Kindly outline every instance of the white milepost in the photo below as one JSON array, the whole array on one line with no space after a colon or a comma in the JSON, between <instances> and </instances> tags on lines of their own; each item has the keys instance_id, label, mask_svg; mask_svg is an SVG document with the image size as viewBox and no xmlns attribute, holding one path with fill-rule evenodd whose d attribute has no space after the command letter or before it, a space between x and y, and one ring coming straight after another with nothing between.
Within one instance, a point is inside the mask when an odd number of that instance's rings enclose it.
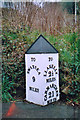
<instances>
[{"instance_id":1,"label":"white milepost","mask_svg":"<svg viewBox=\"0 0 80 120\"><path fill-rule=\"evenodd\" d=\"M41 34L38 38L31 46L27 51L25 55L26 71L26 100L33 103L44 106L45 105L46 105L55 101L59 100L59 72L58 51L44 38Z\"/></svg>"}]
</instances>

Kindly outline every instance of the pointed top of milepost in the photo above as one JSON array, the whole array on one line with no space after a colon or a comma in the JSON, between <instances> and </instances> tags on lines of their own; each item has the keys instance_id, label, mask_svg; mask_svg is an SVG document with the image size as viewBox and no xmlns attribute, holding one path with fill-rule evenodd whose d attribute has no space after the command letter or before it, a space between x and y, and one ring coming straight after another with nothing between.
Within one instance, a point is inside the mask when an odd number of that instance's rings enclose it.
<instances>
[{"instance_id":1,"label":"pointed top of milepost","mask_svg":"<svg viewBox=\"0 0 80 120\"><path fill-rule=\"evenodd\" d=\"M34 54L47 53L58 53L58 51L45 39L43 35L40 35L35 41L29 48L26 52L26 54Z\"/></svg>"}]
</instances>

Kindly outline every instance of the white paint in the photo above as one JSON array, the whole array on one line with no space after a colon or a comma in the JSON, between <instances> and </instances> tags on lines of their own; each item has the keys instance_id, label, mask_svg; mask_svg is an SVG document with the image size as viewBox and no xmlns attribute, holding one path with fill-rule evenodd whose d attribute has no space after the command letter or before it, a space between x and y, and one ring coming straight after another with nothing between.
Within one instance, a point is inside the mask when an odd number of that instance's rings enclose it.
<instances>
[{"instance_id":1,"label":"white paint","mask_svg":"<svg viewBox=\"0 0 80 120\"><path fill-rule=\"evenodd\" d=\"M25 54L26 70L26 100L27 100L36 104L43 105L43 106L48 104L47 101L49 101L51 98L53 101L53 98L56 98L56 102L59 98L59 72L58 68L59 70L58 61L58 53L54 53L56 54ZM56 96L56 92L53 86L52 89L51 86L47 92L47 98L46 102L44 99L45 93L47 87L52 85L53 84L57 86L58 94L58 96ZM39 92L35 92L29 89L29 87L31 87L39 89ZM50 98L49 99L50 95L48 94L53 94L54 92L54 96ZM53 58L52 59L52 61L49 61L49 57ZM49 82L50 79L52 79L53 77L53 82ZM33 81L32 77L33 79L35 76L35 82L33 82ZM52 68L49 68L50 66L48 65L52 65ZM46 73L46 77L45 75L44 77L45 73L44 71L48 72ZM55 73L54 71L54 70L56 68L57 69ZM38 73L36 69L39 68ZM31 58L34 58L32 62L31 59ZM54 75L50 77L49 77L50 75ZM54 68L54 65L56 67ZM48 66L49 69L47 69ZM30 69L30 70L27 69L31 68ZM35 69L32 68L34 67ZM36 58L36 62L35 60ZM47 80L48 82L46 82ZM57 72L57 75L56 73Z\"/></svg>"},{"instance_id":2,"label":"white paint","mask_svg":"<svg viewBox=\"0 0 80 120\"><path fill-rule=\"evenodd\" d=\"M76 0L75 1L75 25L77 20L76 14L77 16L76 5Z\"/></svg>"}]
</instances>

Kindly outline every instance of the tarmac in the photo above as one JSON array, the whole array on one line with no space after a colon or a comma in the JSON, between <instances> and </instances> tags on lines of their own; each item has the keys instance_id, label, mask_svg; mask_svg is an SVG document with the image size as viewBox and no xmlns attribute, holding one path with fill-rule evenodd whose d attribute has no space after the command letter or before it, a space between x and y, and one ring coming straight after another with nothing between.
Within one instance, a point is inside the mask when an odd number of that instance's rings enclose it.
<instances>
[{"instance_id":1,"label":"tarmac","mask_svg":"<svg viewBox=\"0 0 80 120\"><path fill-rule=\"evenodd\" d=\"M45 118L47 120L47 118L51 119L50 118L56 119L56 118L67 120L65 119L70 118L69 120L73 119L73 118L77 120L80 120L80 108L76 106L65 105L67 104L64 103L59 101L54 103L53 103L46 106L42 106L36 105L32 103L26 102L17 102L13 103L11 102L7 103L3 103L2 106L2 117L5 118L9 118L9 119L10 120L10 118L14 118L14 119L17 118L16 120L19 118L21 118L21 120L29 118L31 119L32 118L43 118L41 119ZM5 120L7 119L3 119L1 120Z\"/></svg>"}]
</instances>

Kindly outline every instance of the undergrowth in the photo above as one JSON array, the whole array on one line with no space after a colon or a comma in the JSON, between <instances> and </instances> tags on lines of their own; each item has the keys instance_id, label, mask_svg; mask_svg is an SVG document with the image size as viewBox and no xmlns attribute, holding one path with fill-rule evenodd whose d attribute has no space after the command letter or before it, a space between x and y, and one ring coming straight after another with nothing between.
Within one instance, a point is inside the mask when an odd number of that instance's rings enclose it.
<instances>
[{"instance_id":1,"label":"undergrowth","mask_svg":"<svg viewBox=\"0 0 80 120\"><path fill-rule=\"evenodd\" d=\"M16 87L20 86L25 88L24 83L25 85L25 65L24 56L26 51L35 40L40 34L40 32L36 30L29 30L31 29L27 26L24 28L19 29L19 28L14 31L10 27L10 29L3 26L2 33L2 57L3 55L2 62L2 68L3 66L2 73L2 99L3 101L7 101L14 100L14 96L16 95ZM56 36L52 35L48 35L45 33L43 33L43 35L59 52L59 62L60 68L59 66L60 74L60 87L61 91L67 86L69 85L69 89L68 96L67 100L72 100L77 103L79 102L80 98L79 91L80 93L80 83L79 79L80 79L79 75L80 69L80 47L79 49L80 42L78 37L78 33L67 33L62 35Z\"/></svg>"}]
</instances>

